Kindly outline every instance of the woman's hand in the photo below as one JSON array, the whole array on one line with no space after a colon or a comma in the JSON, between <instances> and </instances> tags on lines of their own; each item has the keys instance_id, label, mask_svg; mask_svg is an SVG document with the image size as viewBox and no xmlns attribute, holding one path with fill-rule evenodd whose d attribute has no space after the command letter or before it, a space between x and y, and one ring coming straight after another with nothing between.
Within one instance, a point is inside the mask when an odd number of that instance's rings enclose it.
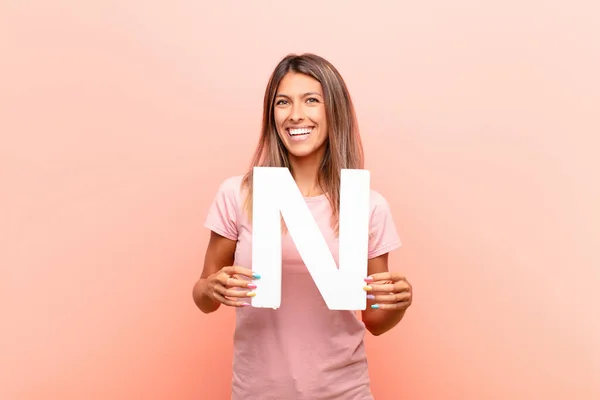
<instances>
[{"instance_id":1,"label":"woman's hand","mask_svg":"<svg viewBox=\"0 0 600 400\"><path fill-rule=\"evenodd\" d=\"M251 290L255 289L256 285L251 283L251 279L260 279L260 275L253 273L250 269L238 266L226 266L217 272L207 277L205 281L205 295L213 301L232 307L242 307L252 305L239 299L256 296ZM243 279L246 277L250 279Z\"/></svg>"},{"instance_id":2,"label":"woman's hand","mask_svg":"<svg viewBox=\"0 0 600 400\"><path fill-rule=\"evenodd\" d=\"M374 301L370 308L386 310L406 310L412 303L412 286L404 276L396 272L385 272L383 273L376 273L365 279L368 285L364 288L368 293L367 298Z\"/></svg>"}]
</instances>

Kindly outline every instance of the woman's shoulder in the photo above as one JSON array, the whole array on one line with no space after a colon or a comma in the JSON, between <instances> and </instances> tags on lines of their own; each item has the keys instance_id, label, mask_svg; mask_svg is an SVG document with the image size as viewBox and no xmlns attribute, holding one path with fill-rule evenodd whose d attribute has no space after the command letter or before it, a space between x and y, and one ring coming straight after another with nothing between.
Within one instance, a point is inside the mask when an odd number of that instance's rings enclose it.
<instances>
[{"instance_id":1,"label":"woman's shoulder","mask_svg":"<svg viewBox=\"0 0 600 400\"><path fill-rule=\"evenodd\" d=\"M229 212L239 213L240 209L242 206L242 186L245 175L234 175L222 179L218 185L217 192L215 196L215 201L222 208L226 207Z\"/></svg>"},{"instance_id":2,"label":"woman's shoulder","mask_svg":"<svg viewBox=\"0 0 600 400\"><path fill-rule=\"evenodd\" d=\"M371 212L376 212L380 210L385 210L389 209L389 205L388 201L384 195L379 191L371 188L370 193L370 204Z\"/></svg>"},{"instance_id":3,"label":"woman's shoulder","mask_svg":"<svg viewBox=\"0 0 600 400\"><path fill-rule=\"evenodd\" d=\"M235 196L239 196L242 187L242 183L245 175L233 175L222 179L219 185L218 191L230 195Z\"/></svg>"}]
</instances>

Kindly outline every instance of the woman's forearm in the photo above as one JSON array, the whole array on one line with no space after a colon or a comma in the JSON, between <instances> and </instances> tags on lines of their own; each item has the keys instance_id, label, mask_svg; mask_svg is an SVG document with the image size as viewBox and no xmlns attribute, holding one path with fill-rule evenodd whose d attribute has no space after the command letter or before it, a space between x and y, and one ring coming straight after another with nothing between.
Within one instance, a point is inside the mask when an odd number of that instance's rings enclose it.
<instances>
[{"instance_id":1,"label":"woman's forearm","mask_svg":"<svg viewBox=\"0 0 600 400\"><path fill-rule=\"evenodd\" d=\"M196 283L193 288L193 298L195 303L200 310L206 314L211 313L215 311L219 308L220 304L219 302L215 302L206 295L206 278L200 278Z\"/></svg>"},{"instance_id":2,"label":"woman's forearm","mask_svg":"<svg viewBox=\"0 0 600 400\"><path fill-rule=\"evenodd\" d=\"M387 332L396 326L403 318L405 314L406 309L392 310L372 310L368 309L363 315L363 321L368 331L375 336L381 335Z\"/></svg>"}]
</instances>

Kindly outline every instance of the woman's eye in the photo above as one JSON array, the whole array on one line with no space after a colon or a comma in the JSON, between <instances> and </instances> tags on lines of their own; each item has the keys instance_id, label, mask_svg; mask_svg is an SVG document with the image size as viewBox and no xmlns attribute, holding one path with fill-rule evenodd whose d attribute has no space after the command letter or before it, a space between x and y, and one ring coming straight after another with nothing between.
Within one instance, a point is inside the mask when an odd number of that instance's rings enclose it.
<instances>
[{"instance_id":1,"label":"woman's eye","mask_svg":"<svg viewBox=\"0 0 600 400\"><path fill-rule=\"evenodd\" d=\"M318 102L319 100L313 97L314 98L308 98L307 101L310 102L315 103L313 102Z\"/></svg>"},{"instance_id":2,"label":"woman's eye","mask_svg":"<svg viewBox=\"0 0 600 400\"><path fill-rule=\"evenodd\" d=\"M287 101L285 100L280 100L275 103L277 105L283 105L287 103Z\"/></svg>"}]
</instances>

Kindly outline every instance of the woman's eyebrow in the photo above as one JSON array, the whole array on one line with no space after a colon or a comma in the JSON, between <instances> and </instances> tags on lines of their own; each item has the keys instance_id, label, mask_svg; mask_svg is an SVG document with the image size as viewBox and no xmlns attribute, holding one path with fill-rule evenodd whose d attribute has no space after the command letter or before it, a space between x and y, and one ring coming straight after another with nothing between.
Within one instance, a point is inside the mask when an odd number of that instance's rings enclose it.
<instances>
[{"instance_id":1,"label":"woman's eyebrow","mask_svg":"<svg viewBox=\"0 0 600 400\"><path fill-rule=\"evenodd\" d=\"M308 93L304 93L301 97L305 97L311 95L317 95L322 97L322 94L318 92L306 92ZM291 97L287 95L282 93L279 93L275 96L278 97L284 97L289 99Z\"/></svg>"}]
</instances>

